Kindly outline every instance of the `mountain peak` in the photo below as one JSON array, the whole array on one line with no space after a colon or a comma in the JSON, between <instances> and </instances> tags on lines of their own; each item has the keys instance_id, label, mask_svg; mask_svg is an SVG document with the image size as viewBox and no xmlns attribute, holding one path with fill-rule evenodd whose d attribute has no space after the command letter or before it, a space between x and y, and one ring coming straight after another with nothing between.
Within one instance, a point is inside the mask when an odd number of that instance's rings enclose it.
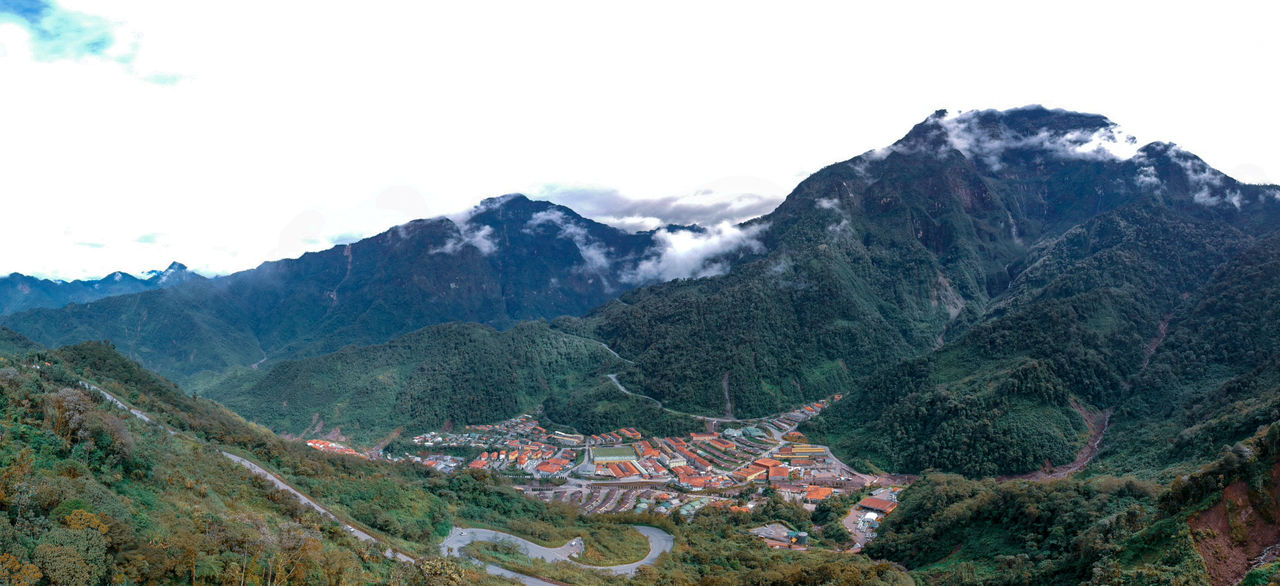
<instances>
[{"instance_id":1,"label":"mountain peak","mask_svg":"<svg viewBox=\"0 0 1280 586\"><path fill-rule=\"evenodd\" d=\"M1003 168L1005 154L1027 154L1077 160L1129 160L1139 151L1139 141L1103 115L1075 112L1032 105L1008 110L976 110L951 113L946 110L938 110L891 147L868 153L871 159L883 158L892 152L921 154L930 153L943 156L953 150L993 172Z\"/></svg>"}]
</instances>

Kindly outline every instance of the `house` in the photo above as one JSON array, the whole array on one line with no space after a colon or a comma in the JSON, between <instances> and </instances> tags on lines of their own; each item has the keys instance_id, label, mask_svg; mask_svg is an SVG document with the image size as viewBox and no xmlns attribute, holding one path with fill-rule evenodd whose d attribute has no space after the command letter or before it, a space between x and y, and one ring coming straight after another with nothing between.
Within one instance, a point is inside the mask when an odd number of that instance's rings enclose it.
<instances>
[{"instance_id":1,"label":"house","mask_svg":"<svg viewBox=\"0 0 1280 586\"><path fill-rule=\"evenodd\" d=\"M730 452L735 451L738 449L736 444L717 438L718 439L713 439L708 443L712 446L724 452Z\"/></svg>"},{"instance_id":2,"label":"house","mask_svg":"<svg viewBox=\"0 0 1280 586\"><path fill-rule=\"evenodd\" d=\"M554 440L566 445L580 445L585 441L585 437L581 434L568 434L560 431L556 431L551 436Z\"/></svg>"},{"instance_id":3,"label":"house","mask_svg":"<svg viewBox=\"0 0 1280 586\"><path fill-rule=\"evenodd\" d=\"M790 469L784 466L776 466L774 467L768 468L768 479L771 484L773 483L784 482L789 479Z\"/></svg>"},{"instance_id":4,"label":"house","mask_svg":"<svg viewBox=\"0 0 1280 586\"><path fill-rule=\"evenodd\" d=\"M834 492L832 488L817 486L810 486L807 491L804 497L805 501L810 502L819 502L830 498Z\"/></svg>"},{"instance_id":5,"label":"house","mask_svg":"<svg viewBox=\"0 0 1280 586\"><path fill-rule=\"evenodd\" d=\"M750 482L758 479L763 475L767 474L767 469L754 465L750 465L734 472L733 477L743 482Z\"/></svg>"},{"instance_id":6,"label":"house","mask_svg":"<svg viewBox=\"0 0 1280 586\"><path fill-rule=\"evenodd\" d=\"M782 462L774 459L768 458L761 458L754 461L754 464L763 468L771 468L781 466Z\"/></svg>"},{"instance_id":7,"label":"house","mask_svg":"<svg viewBox=\"0 0 1280 586\"><path fill-rule=\"evenodd\" d=\"M866 497L859 502L857 506L864 509L884 514L887 514L896 509L899 503L875 497Z\"/></svg>"}]
</instances>

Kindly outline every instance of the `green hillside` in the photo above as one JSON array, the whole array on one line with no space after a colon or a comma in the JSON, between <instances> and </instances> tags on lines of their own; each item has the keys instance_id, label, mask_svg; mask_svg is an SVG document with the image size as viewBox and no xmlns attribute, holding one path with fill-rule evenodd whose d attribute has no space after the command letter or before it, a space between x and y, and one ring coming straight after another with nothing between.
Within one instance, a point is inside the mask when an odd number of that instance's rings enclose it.
<instances>
[{"instance_id":1,"label":"green hillside","mask_svg":"<svg viewBox=\"0 0 1280 586\"><path fill-rule=\"evenodd\" d=\"M347 348L326 356L279 363L268 370L230 378L206 394L234 410L277 431L297 436L319 437L331 433L369 444L399 427L418 431L499 421L533 409L550 396L566 397L599 384L606 374L625 365L598 342L554 331L544 322L527 322L505 332L474 324L449 324L429 327L377 346Z\"/></svg>"},{"instance_id":2,"label":"green hillside","mask_svg":"<svg viewBox=\"0 0 1280 586\"><path fill-rule=\"evenodd\" d=\"M200 432L172 434L127 414L77 384L83 374L148 408L158 408L166 421L202 421L205 431L217 426L234 430L263 461L289 467L304 462L300 453L212 404L196 402L128 363L107 348L87 346L37 354L39 366L0 367L0 435L0 582L11 584L210 583L221 579L247 583L307 584L426 583L432 574L445 583L489 580L483 574L444 561L419 570L385 559L377 548L359 541L334 523L224 457ZM390 508L387 514L439 519L447 529L450 512L447 504L408 483L400 491L407 504ZM310 472L338 485L353 481L364 472L311 461ZM184 405L199 407L190 413L172 410ZM223 442L222 449L243 449Z\"/></svg>"},{"instance_id":3,"label":"green hillside","mask_svg":"<svg viewBox=\"0 0 1280 586\"><path fill-rule=\"evenodd\" d=\"M0 355L5 355L20 356L30 351L39 349L40 345L33 342L20 334L4 327L0 326Z\"/></svg>"},{"instance_id":4,"label":"green hillside","mask_svg":"<svg viewBox=\"0 0 1280 586\"><path fill-rule=\"evenodd\" d=\"M978 326L987 327L1020 303L1060 304L1076 288L1090 288L1103 295L1109 287L1170 287L1146 293L1166 302L1183 283L1129 255L1098 255L1087 246L1107 247L1115 231L1143 218L1088 224L1138 205L1162 223L1132 247L1135 254L1147 254L1144 243L1161 244L1164 224L1195 249L1265 235L1280 226L1280 204L1269 187L1244 185L1220 175L1189 153L1158 142L1145 146L1131 159L1071 156L1035 144L1054 134L1100 132L1111 124L1104 117L1030 108L1016 111L976 113L963 139L972 145L987 140L1003 149L998 164L954 148L955 131L938 115L922 123L892 147L825 168L801 183L775 212L752 222L763 227L769 253L720 277L672 282L634 290L590 313L582 326L638 365L624 382L683 410L719 415L731 405L738 416L758 416L843 389L896 361L924 355ZM1179 247L1166 247L1152 263L1176 259L1181 271L1206 276L1229 257L1217 253L1178 259ZM1092 281L1063 279L1051 290L1045 286L1062 271L1076 271ZM1182 222L1206 226L1200 234L1177 234ZM1020 132L1035 136L1016 143L1003 147ZM1225 202L1238 195L1245 211ZM1156 272L1150 277L1128 274L1131 270ZM1142 316L1145 332L1156 325Z\"/></svg>"},{"instance_id":5,"label":"green hillside","mask_svg":"<svg viewBox=\"0 0 1280 586\"><path fill-rule=\"evenodd\" d=\"M883 368L854 389L853 400L836 405L806 429L828 440L845 457L870 460L882 468L913 472L933 468L977 476L1034 471L1047 460L1056 466L1071 462L1084 439L1085 427L1073 404L1100 410L1118 407L1135 394L1130 379L1143 368L1149 343L1160 335L1161 322L1185 304L1182 293L1209 285L1215 269L1248 244L1250 238L1216 221L1184 218L1153 202L1139 202L1095 218L1035 253L1030 265L991 309L988 319L928 356ZM1129 413L1121 410L1115 420L1126 421Z\"/></svg>"},{"instance_id":6,"label":"green hillside","mask_svg":"<svg viewBox=\"0 0 1280 586\"><path fill-rule=\"evenodd\" d=\"M695 583L706 579L761 583L826 584L836 575L870 584L911 584L911 579L895 566L856 556L771 551L743 532L760 518L710 519L683 527L659 516L586 517L567 504L547 504L527 498L484 473L463 473L446 477L418 466L326 455L248 423L216 403L190 395L101 343L88 343L32 355L39 366L0 367L0 471L0 581L11 584L198 583L483 585L509 582L439 556L435 545L455 524L494 527L544 543L559 544L579 535L596 551L643 546L644 540L624 524L637 522L659 526L676 535L676 550L633 578L607 578L613 583L646 584ZM255 461L339 516L379 538L378 546L362 543L341 527L223 456L224 450ZM154 423L135 418L78 383L91 381L145 413ZM424 557L416 565L394 562L381 555L387 544L408 555ZM607 579L591 571L573 570L586 583L602 583Z\"/></svg>"}]
</instances>

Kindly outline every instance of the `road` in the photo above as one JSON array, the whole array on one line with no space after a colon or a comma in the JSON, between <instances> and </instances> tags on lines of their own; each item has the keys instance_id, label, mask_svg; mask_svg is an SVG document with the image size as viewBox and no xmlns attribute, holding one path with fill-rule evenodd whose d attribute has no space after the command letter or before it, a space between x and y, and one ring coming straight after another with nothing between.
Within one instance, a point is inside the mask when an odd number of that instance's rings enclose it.
<instances>
[{"instance_id":1,"label":"road","mask_svg":"<svg viewBox=\"0 0 1280 586\"><path fill-rule=\"evenodd\" d=\"M464 546L477 541L504 542L513 544L528 556L551 562L565 561L584 568L609 572L619 575L634 575L638 568L653 564L661 554L671 550L674 545L674 537L663 530L648 526L632 525L636 530L646 537L650 545L650 552L641 560L633 563L613 566L592 566L575 561L570 557L583 551L582 538L576 538L560 548L547 548L510 534L484 529L465 529L456 527L440 545L442 555L458 554ZM528 584L547 584L543 581L524 582ZM490 569L493 565L486 565L486 571L498 574ZM511 573L504 570L504 576Z\"/></svg>"},{"instance_id":2,"label":"road","mask_svg":"<svg viewBox=\"0 0 1280 586\"><path fill-rule=\"evenodd\" d=\"M700 420L722 423L732 423L748 421L730 417L711 417L692 414L679 411L665 407L660 400L650 396L632 392L625 388L618 380L616 374L608 374L606 375L619 390L625 394L647 399L656 403L658 407L667 412Z\"/></svg>"},{"instance_id":3,"label":"road","mask_svg":"<svg viewBox=\"0 0 1280 586\"><path fill-rule=\"evenodd\" d=\"M343 525L344 529L358 539L373 543L380 543L377 538L360 529L345 523L331 512L285 482L277 476L248 459L220 450L222 455L256 475L267 479L279 489L288 492L305 505L315 510L323 516ZM99 393L116 406L127 411L140 420L158 425L164 429L171 435L178 435L178 432L158 422L153 421L147 414L126 404L112 394L97 386L81 381L81 386ZM385 557L407 563L416 563L413 558L388 547L384 552Z\"/></svg>"}]
</instances>

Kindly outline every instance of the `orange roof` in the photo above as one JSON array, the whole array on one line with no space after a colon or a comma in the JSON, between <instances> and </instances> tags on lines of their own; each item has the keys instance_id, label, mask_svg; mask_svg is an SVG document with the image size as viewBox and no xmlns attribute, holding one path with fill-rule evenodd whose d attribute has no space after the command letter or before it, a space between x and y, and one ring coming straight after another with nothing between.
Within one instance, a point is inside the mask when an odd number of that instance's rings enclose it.
<instances>
[{"instance_id":1,"label":"orange roof","mask_svg":"<svg viewBox=\"0 0 1280 586\"><path fill-rule=\"evenodd\" d=\"M558 472L562 468L558 465L554 464L547 462L549 463L543 463L537 466L536 470L549 474L553 474Z\"/></svg>"},{"instance_id":2,"label":"orange roof","mask_svg":"<svg viewBox=\"0 0 1280 586\"><path fill-rule=\"evenodd\" d=\"M833 493L833 489L828 487L814 486L810 486L805 496L805 500L824 500L830 497Z\"/></svg>"},{"instance_id":3,"label":"orange roof","mask_svg":"<svg viewBox=\"0 0 1280 586\"><path fill-rule=\"evenodd\" d=\"M771 468L781 466L783 462L769 458L761 458L754 461L755 464L765 468Z\"/></svg>"},{"instance_id":4,"label":"orange roof","mask_svg":"<svg viewBox=\"0 0 1280 586\"><path fill-rule=\"evenodd\" d=\"M483 468L485 466L485 462L478 460L472 462L469 466L470 468L475 469Z\"/></svg>"},{"instance_id":5,"label":"orange roof","mask_svg":"<svg viewBox=\"0 0 1280 586\"><path fill-rule=\"evenodd\" d=\"M780 466L776 466L768 469L768 476L770 480L777 479L786 479L789 475L789 471L786 467Z\"/></svg>"},{"instance_id":6,"label":"orange roof","mask_svg":"<svg viewBox=\"0 0 1280 586\"><path fill-rule=\"evenodd\" d=\"M571 463L571 461L566 459L560 458L553 458L547 461L550 463L563 466Z\"/></svg>"},{"instance_id":7,"label":"orange roof","mask_svg":"<svg viewBox=\"0 0 1280 586\"><path fill-rule=\"evenodd\" d=\"M732 474L746 481L753 480L766 472L767 469L752 465L736 471Z\"/></svg>"},{"instance_id":8,"label":"orange roof","mask_svg":"<svg viewBox=\"0 0 1280 586\"><path fill-rule=\"evenodd\" d=\"M860 507L882 512L887 514L891 512L896 508L898 504L894 502L874 497L868 497L861 500L858 504Z\"/></svg>"}]
</instances>

